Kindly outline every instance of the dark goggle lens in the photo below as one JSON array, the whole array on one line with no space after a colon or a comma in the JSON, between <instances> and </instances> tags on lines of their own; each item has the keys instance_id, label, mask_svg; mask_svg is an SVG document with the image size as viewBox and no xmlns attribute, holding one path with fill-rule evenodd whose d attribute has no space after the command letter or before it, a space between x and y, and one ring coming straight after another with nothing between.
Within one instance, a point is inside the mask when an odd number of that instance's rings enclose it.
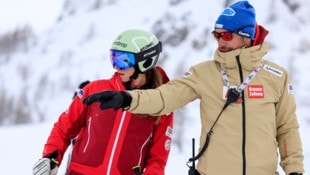
<instances>
[{"instance_id":1,"label":"dark goggle lens","mask_svg":"<svg viewBox=\"0 0 310 175\"><path fill-rule=\"evenodd\" d=\"M135 64L135 57L133 53L120 51L116 50L111 50L110 53L110 57L112 65L113 67L117 66L116 67L122 70L125 70L130 68L134 66Z\"/></svg>"},{"instance_id":2,"label":"dark goggle lens","mask_svg":"<svg viewBox=\"0 0 310 175\"><path fill-rule=\"evenodd\" d=\"M231 35L233 35L232 32L227 31L223 32L219 32L213 31L212 33L215 39L218 40L221 38L225 41L231 41L233 36Z\"/></svg>"}]
</instances>

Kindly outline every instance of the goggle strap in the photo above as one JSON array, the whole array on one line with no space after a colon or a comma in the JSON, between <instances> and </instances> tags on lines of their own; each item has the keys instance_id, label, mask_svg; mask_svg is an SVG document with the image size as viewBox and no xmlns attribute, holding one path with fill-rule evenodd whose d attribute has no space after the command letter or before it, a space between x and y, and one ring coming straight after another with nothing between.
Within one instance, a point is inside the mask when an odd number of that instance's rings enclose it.
<instances>
[{"instance_id":1,"label":"goggle strap","mask_svg":"<svg viewBox=\"0 0 310 175\"><path fill-rule=\"evenodd\" d=\"M162 45L160 41L158 44L141 52L136 54L135 53L136 58L136 62L139 62L145 60L145 58L149 58L157 55L160 53L161 53L162 49Z\"/></svg>"}]
</instances>

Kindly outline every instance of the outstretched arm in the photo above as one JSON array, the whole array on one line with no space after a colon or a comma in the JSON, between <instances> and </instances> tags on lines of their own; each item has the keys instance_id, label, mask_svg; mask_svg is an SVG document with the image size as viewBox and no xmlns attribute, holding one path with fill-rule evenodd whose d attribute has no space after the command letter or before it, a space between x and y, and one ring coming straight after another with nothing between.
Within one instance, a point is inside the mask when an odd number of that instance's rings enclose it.
<instances>
[{"instance_id":1,"label":"outstretched arm","mask_svg":"<svg viewBox=\"0 0 310 175\"><path fill-rule=\"evenodd\" d=\"M92 103L97 102L101 103L100 106L101 109L113 108L116 110L120 108L127 110L134 113L144 114L148 114L157 116L169 113L179 108L196 99L198 95L193 86L187 83L191 83L190 79L183 78L179 78L161 86L155 89L142 90L122 91L103 91L86 97L83 103L87 105L91 105Z\"/></svg>"}]
</instances>

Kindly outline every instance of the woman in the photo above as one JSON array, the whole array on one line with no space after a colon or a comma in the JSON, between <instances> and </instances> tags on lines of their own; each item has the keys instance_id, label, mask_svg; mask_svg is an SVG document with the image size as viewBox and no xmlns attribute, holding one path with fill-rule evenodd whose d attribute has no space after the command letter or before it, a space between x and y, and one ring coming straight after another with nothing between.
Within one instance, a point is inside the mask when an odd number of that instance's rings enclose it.
<instances>
[{"instance_id":1,"label":"woman","mask_svg":"<svg viewBox=\"0 0 310 175\"><path fill-rule=\"evenodd\" d=\"M41 174L45 171L49 174L57 174L57 168L61 163L64 154L70 143L71 139L77 137L73 150L67 173L69 175L132 175L136 174L151 175L163 175L170 149L173 120L173 114L162 115L160 118L146 117L143 115L136 115L123 110L117 110L111 109L101 110L98 103L88 106L82 103L83 99L89 95L105 90L113 90L122 91L136 89L144 89L155 88L164 83L168 82L168 78L165 72L159 67L155 67L161 51L161 42L152 34L146 31L134 29L122 32L113 43L110 53L111 64L116 71L112 78L94 81L90 83L78 92L68 110L62 114L59 119L55 124L45 145L43 153L43 158L36 163L33 169L33 175Z\"/></svg>"}]
</instances>

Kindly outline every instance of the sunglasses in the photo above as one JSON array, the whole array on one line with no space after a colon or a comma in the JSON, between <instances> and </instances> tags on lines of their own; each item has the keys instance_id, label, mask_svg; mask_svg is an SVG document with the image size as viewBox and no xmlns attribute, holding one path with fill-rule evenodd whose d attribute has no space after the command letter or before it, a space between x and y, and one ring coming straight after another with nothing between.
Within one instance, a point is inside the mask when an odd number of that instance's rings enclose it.
<instances>
[{"instance_id":1,"label":"sunglasses","mask_svg":"<svg viewBox=\"0 0 310 175\"><path fill-rule=\"evenodd\" d=\"M256 27L252 25L247 25L230 32L232 31L219 32L213 31L212 34L217 41L221 38L225 41L231 41L233 38L233 33L234 33L243 37L245 37L249 38L251 36L248 33L240 32L244 29L250 27Z\"/></svg>"},{"instance_id":2,"label":"sunglasses","mask_svg":"<svg viewBox=\"0 0 310 175\"><path fill-rule=\"evenodd\" d=\"M227 31L223 32L219 32L213 31L212 34L214 38L218 41L219 41L221 37L224 41L231 41L233 37L233 32Z\"/></svg>"}]
</instances>

